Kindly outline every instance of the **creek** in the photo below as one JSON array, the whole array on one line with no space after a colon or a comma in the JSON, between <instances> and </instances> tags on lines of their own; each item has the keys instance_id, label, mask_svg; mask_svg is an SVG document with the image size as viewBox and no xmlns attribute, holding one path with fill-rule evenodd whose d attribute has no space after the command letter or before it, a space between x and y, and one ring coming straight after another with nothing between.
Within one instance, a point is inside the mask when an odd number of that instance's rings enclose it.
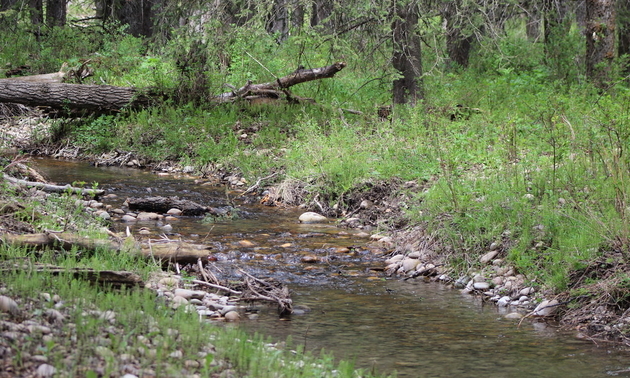
<instances>
[{"instance_id":1,"label":"creek","mask_svg":"<svg viewBox=\"0 0 630 378\"><path fill-rule=\"evenodd\" d=\"M239 218L205 223L198 217L182 217L170 223L172 230L168 236L212 245L217 267L229 270L233 263L262 278L272 277L289 285L295 305L310 311L281 320L274 308L260 308L255 319L242 320L238 326L252 332L258 332L278 342L291 338L293 345L302 344L307 350L332 352L336 358L355 360L357 367L372 369L384 374L396 372L399 377L630 377L630 354L607 343L595 344L558 331L552 324L526 320L518 328L518 321L503 319L504 312L492 305L485 306L476 298L440 284L383 277L369 268L382 265L380 251L368 245L369 239L354 230L339 229L333 223L309 225L297 223L300 210L272 208L240 200L237 192L226 192L225 188L204 184L186 176L160 175L141 170L111 167L98 168L82 162L35 158L33 163L46 177L59 184L71 184L78 181L100 183L98 187L118 196L105 202L117 208L127 197L160 196L176 196L214 207L236 204L241 211ZM130 224L131 229L149 228L158 239L161 224ZM304 263L306 256L317 256L318 263ZM112 226L122 231L127 225L117 223ZM243 248L243 240L250 242Z\"/></svg>"}]
</instances>

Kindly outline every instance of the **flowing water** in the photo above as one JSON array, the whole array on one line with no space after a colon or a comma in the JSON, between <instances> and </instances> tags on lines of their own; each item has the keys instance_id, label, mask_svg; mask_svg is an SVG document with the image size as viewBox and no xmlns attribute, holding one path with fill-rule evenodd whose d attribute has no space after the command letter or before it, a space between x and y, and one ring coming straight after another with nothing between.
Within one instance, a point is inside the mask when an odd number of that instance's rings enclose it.
<instances>
[{"instance_id":1,"label":"flowing water","mask_svg":"<svg viewBox=\"0 0 630 378\"><path fill-rule=\"evenodd\" d=\"M118 207L127 197L160 196L177 196L216 208L236 203L242 211L237 219L204 223L201 218L187 217L171 222L173 229L170 236L212 245L217 268L229 270L231 261L260 277L273 277L289 285L295 305L310 310L282 321L273 308L262 308L255 319L243 320L238 326L269 336L276 341L286 340L290 335L294 344L304 345L307 350L332 352L336 357L356 361L357 366L388 374L396 371L399 377L604 377L613 376L630 377L630 354L609 344L596 345L559 332L552 326L544 323L524 321L519 328L517 321L504 319L495 306L485 306L475 298L435 283L414 282L380 277L369 268L382 264L378 260L379 250L368 246L367 240L355 231L338 229L333 225L302 225L296 221L301 211L273 208L240 202L236 193L226 193L224 188L203 185L185 177L162 176L139 170L119 168L96 168L86 163L38 159L34 163L53 181L63 184L79 181L99 183L99 187L119 197L106 202ZM304 256L318 256L319 264L302 263ZM147 227L159 233L158 224L135 224L131 228ZM250 241L254 246L242 247L242 240ZM121 229L127 225L113 225Z\"/></svg>"}]
</instances>

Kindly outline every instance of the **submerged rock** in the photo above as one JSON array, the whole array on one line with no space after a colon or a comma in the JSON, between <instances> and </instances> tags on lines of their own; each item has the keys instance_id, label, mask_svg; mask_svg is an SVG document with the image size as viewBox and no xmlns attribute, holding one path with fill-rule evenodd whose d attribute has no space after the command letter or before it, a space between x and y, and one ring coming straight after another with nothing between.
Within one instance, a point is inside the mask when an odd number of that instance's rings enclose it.
<instances>
[{"instance_id":1,"label":"submerged rock","mask_svg":"<svg viewBox=\"0 0 630 378\"><path fill-rule=\"evenodd\" d=\"M323 223L327 221L328 219L324 216L314 212L306 212L302 214L301 214L298 220L302 223Z\"/></svg>"}]
</instances>

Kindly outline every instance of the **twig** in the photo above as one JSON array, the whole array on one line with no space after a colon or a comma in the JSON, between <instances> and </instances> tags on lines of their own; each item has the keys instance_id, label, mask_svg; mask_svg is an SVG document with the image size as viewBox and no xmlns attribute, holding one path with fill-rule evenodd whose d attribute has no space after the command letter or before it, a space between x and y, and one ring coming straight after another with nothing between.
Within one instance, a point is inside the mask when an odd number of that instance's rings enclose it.
<instances>
[{"instance_id":1,"label":"twig","mask_svg":"<svg viewBox=\"0 0 630 378\"><path fill-rule=\"evenodd\" d=\"M276 172L272 174L262 178L258 179L256 183L250 187L244 192L239 196L243 196L252 192L258 189L262 181L265 180L275 177L278 173Z\"/></svg>"},{"instance_id":2,"label":"twig","mask_svg":"<svg viewBox=\"0 0 630 378\"><path fill-rule=\"evenodd\" d=\"M272 72L259 61L248 52L246 51L245 53L256 62L263 68L268 72L277 80L280 79Z\"/></svg>"},{"instance_id":3,"label":"twig","mask_svg":"<svg viewBox=\"0 0 630 378\"><path fill-rule=\"evenodd\" d=\"M227 287L198 280L192 280L192 282L198 284L207 286L226 291L230 293L239 295L243 293L240 291L234 290Z\"/></svg>"}]
</instances>

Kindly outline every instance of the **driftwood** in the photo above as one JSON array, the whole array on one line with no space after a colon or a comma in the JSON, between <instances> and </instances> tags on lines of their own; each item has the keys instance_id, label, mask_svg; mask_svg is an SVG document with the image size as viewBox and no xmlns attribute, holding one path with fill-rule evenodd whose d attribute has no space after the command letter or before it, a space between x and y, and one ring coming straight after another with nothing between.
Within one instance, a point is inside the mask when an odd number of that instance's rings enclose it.
<instances>
[{"instance_id":1,"label":"driftwood","mask_svg":"<svg viewBox=\"0 0 630 378\"><path fill-rule=\"evenodd\" d=\"M284 93L289 101L299 99L289 94L286 90L290 87L305 82L327 78L331 78L346 66L346 62L338 62L332 65L324 67L312 69L306 69L300 68L294 72L286 76L267 83L257 84L248 83L244 86L236 90L218 95L217 100L225 102L240 99L246 99L254 101L260 98L278 98Z\"/></svg>"},{"instance_id":2,"label":"driftwood","mask_svg":"<svg viewBox=\"0 0 630 378\"><path fill-rule=\"evenodd\" d=\"M38 75L6 79L0 79L0 103L15 103L64 110L83 110L96 113L104 113L120 111L124 108L144 108L152 102L162 100L165 95L147 90L143 91L132 87L123 87L104 85L67 84L54 81L59 77L59 73L54 74ZM299 69L288 75L271 82L259 84L248 83L239 89L216 96L212 99L217 102L229 102L241 99L252 101L259 99L276 99L283 95L290 101L304 100L292 95L286 90L293 85L319 79L330 78L346 66L342 61L329 66L312 69Z\"/></svg>"},{"instance_id":3,"label":"driftwood","mask_svg":"<svg viewBox=\"0 0 630 378\"><path fill-rule=\"evenodd\" d=\"M197 265L191 267L190 273L194 272L201 276L201 279L191 281L198 285L223 291L236 296L238 301L262 301L274 303L278 305L278 311L281 316L285 316L291 314L293 310L289 288L273 279L263 280L254 276L241 269L237 269L241 274L245 276L242 281L236 282L229 280L221 282L210 269L215 265L211 264L204 265L201 260L198 260Z\"/></svg>"},{"instance_id":4,"label":"driftwood","mask_svg":"<svg viewBox=\"0 0 630 378\"><path fill-rule=\"evenodd\" d=\"M134 210L161 213L165 213L169 210L175 208L181 210L183 216L199 216L212 211L212 208L206 207L192 201L186 200L182 200L177 197L168 197L154 196L156 197L128 198L126 202L130 210Z\"/></svg>"},{"instance_id":5,"label":"driftwood","mask_svg":"<svg viewBox=\"0 0 630 378\"><path fill-rule=\"evenodd\" d=\"M111 285L115 287L120 287L124 286L131 287L143 287L144 284L140 276L132 272L125 271L96 270L89 268L67 268L49 265L36 264L34 265L17 265L7 266L0 268L0 272L13 271L19 270L22 271L29 271L48 273L56 276L59 275L69 274L76 278L85 279L98 284Z\"/></svg>"},{"instance_id":6,"label":"driftwood","mask_svg":"<svg viewBox=\"0 0 630 378\"><path fill-rule=\"evenodd\" d=\"M80 195L87 196L97 197L105 192L104 190L88 189L83 188L73 187L69 184L64 186L56 185L33 181L29 181L15 178L4 174L4 179L16 185L20 186L37 188L46 192L61 193L68 193Z\"/></svg>"},{"instance_id":7,"label":"driftwood","mask_svg":"<svg viewBox=\"0 0 630 378\"><path fill-rule=\"evenodd\" d=\"M17 235L8 233L0 235L4 243L35 248L33 249L53 248L68 251L74 247L80 251L92 252L98 249L119 253L134 253L148 258L152 258L164 262L192 263L200 259L207 259L210 254L210 246L180 242L173 242L163 241L151 243L138 243L131 237L122 240L96 239L84 237L76 234L63 232L65 233L42 233Z\"/></svg>"}]
</instances>

